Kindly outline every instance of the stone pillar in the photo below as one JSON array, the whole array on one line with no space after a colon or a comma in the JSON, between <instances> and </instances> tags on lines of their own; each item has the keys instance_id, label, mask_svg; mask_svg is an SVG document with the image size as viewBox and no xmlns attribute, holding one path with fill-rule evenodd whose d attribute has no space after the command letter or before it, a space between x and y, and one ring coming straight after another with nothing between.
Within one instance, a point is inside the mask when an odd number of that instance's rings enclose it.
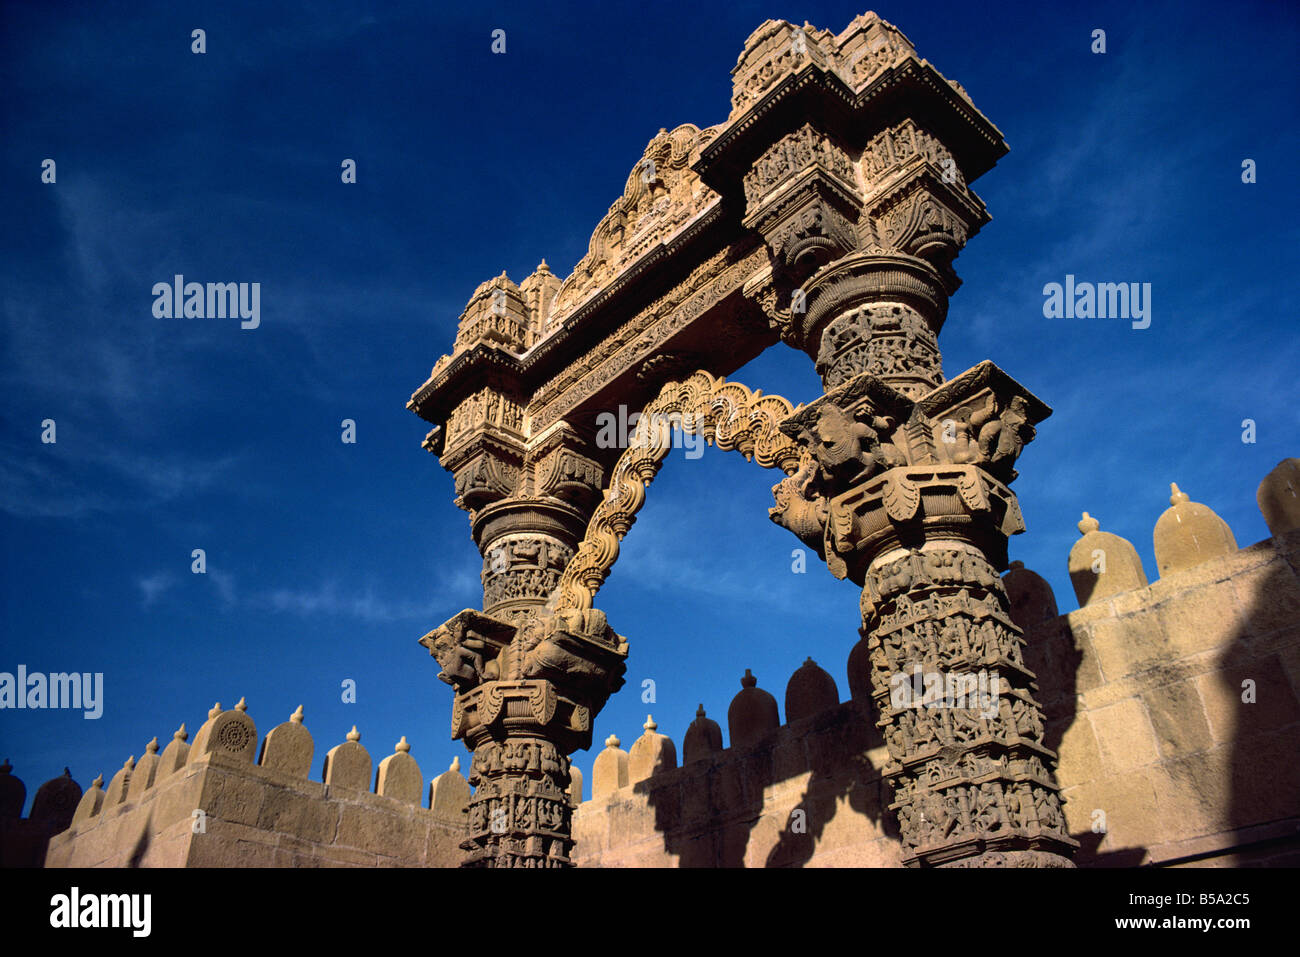
<instances>
[{"instance_id":1,"label":"stone pillar","mask_svg":"<svg viewBox=\"0 0 1300 957\"><path fill-rule=\"evenodd\" d=\"M744 191L744 225L763 237L771 263L744 287L785 341L813 359L826 394L790 415L780 428L806 450L801 468L777 486L772 517L814 548L835 575L862 585L862 652L854 660L870 662L870 689L893 760L884 774L893 787L908 865L1068 865L1071 848L1053 776L1054 755L1042 746L1043 720L999 573L1006 566L1006 536L1023 529L1011 483L1016 459L1050 409L988 361L946 382L937 340L959 282L952 260L990 217L969 185L1007 151L1000 134L963 91L920 58L900 30L868 13L838 35L771 20L750 38L733 74L733 130L719 135L703 154L701 176L722 193ZM923 708L909 694L914 670L921 686L938 681L940 695Z\"/></svg>"},{"instance_id":2,"label":"stone pillar","mask_svg":"<svg viewBox=\"0 0 1300 957\"><path fill-rule=\"evenodd\" d=\"M803 470L776 486L773 520L792 529L824 557L833 573L863 585L861 630L869 659L871 692L892 760L883 774L893 787L907 865L1066 866L1075 843L1067 835L1054 775L1055 754L1042 745L1044 723L1033 675L1023 664L1023 634L1014 622L998 569L1006 568L1007 535L1023 530L1018 504L1007 484L1016 475L1012 464L1050 409L987 361L914 401L883 379L864 372L789 417L781 427L809 452Z\"/></svg>"},{"instance_id":3,"label":"stone pillar","mask_svg":"<svg viewBox=\"0 0 1300 957\"><path fill-rule=\"evenodd\" d=\"M468 782L477 788L467 808L470 836L463 844L466 866L560 866L570 863L570 753L590 745L592 720L611 692L622 685L626 642L609 628L602 613L592 610L557 617L546 605L584 533L603 486L606 466L619 450L597 450L593 434L563 420L534 436L526 419L527 389L517 359L545 333L549 308L560 283L544 264L518 287L503 274L478 287L462 315L453 355L443 357L407 406L434 425L424 444L455 477L456 504L469 513L472 534L482 556L483 610L466 609L419 639L441 665L440 679L453 686L452 734L474 753Z\"/></svg>"}]
</instances>

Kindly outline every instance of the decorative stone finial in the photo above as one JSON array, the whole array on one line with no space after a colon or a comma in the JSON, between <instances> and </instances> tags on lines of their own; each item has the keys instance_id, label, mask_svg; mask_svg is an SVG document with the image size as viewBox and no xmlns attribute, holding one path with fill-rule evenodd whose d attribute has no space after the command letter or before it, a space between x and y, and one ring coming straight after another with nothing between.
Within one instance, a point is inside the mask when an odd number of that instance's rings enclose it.
<instances>
[{"instance_id":1,"label":"decorative stone finial","mask_svg":"<svg viewBox=\"0 0 1300 957\"><path fill-rule=\"evenodd\" d=\"M361 737L361 736L357 729L356 725L354 725L351 730L346 736L346 739L351 742L359 742Z\"/></svg>"},{"instance_id":2,"label":"decorative stone finial","mask_svg":"<svg viewBox=\"0 0 1300 957\"><path fill-rule=\"evenodd\" d=\"M9 774L12 770L12 766L9 759L7 757L1 765L0 763L0 773Z\"/></svg>"},{"instance_id":3,"label":"decorative stone finial","mask_svg":"<svg viewBox=\"0 0 1300 957\"><path fill-rule=\"evenodd\" d=\"M102 789L103 783L103 776L101 771L92 782L92 789L98 790Z\"/></svg>"},{"instance_id":4,"label":"decorative stone finial","mask_svg":"<svg viewBox=\"0 0 1300 957\"><path fill-rule=\"evenodd\" d=\"M1171 489L1170 505L1173 506L1182 503L1190 502L1190 497L1185 493L1181 491L1176 483L1171 483L1170 487Z\"/></svg>"},{"instance_id":5,"label":"decorative stone finial","mask_svg":"<svg viewBox=\"0 0 1300 957\"><path fill-rule=\"evenodd\" d=\"M453 757L453 759L449 767L449 771L459 772L461 765L459 755Z\"/></svg>"},{"instance_id":6,"label":"decorative stone finial","mask_svg":"<svg viewBox=\"0 0 1300 957\"><path fill-rule=\"evenodd\" d=\"M754 688L757 684L757 679L752 674L751 669L747 668L744 675L741 679L742 688Z\"/></svg>"},{"instance_id":7,"label":"decorative stone finial","mask_svg":"<svg viewBox=\"0 0 1300 957\"><path fill-rule=\"evenodd\" d=\"M706 717L706 712L704 707L702 703L697 706L696 718L702 718Z\"/></svg>"},{"instance_id":8,"label":"decorative stone finial","mask_svg":"<svg viewBox=\"0 0 1300 957\"><path fill-rule=\"evenodd\" d=\"M646 721L643 725L643 729L647 732L654 732L658 727L657 723L653 720L652 715L648 714Z\"/></svg>"},{"instance_id":9,"label":"decorative stone finial","mask_svg":"<svg viewBox=\"0 0 1300 957\"><path fill-rule=\"evenodd\" d=\"M242 712L247 712L247 706L245 698L241 696L240 700L235 706L235 710Z\"/></svg>"},{"instance_id":10,"label":"decorative stone finial","mask_svg":"<svg viewBox=\"0 0 1300 957\"><path fill-rule=\"evenodd\" d=\"M1087 511L1083 511L1081 521L1077 523L1077 527L1082 536L1092 532L1099 531L1100 527L1099 521L1087 512Z\"/></svg>"},{"instance_id":11,"label":"decorative stone finial","mask_svg":"<svg viewBox=\"0 0 1300 957\"><path fill-rule=\"evenodd\" d=\"M133 754L125 761L123 767L127 770L133 770L135 765L135 759Z\"/></svg>"},{"instance_id":12,"label":"decorative stone finial","mask_svg":"<svg viewBox=\"0 0 1300 957\"><path fill-rule=\"evenodd\" d=\"M407 741L406 736L402 735L400 741L395 746L395 752L406 753L410 752L410 745Z\"/></svg>"},{"instance_id":13,"label":"decorative stone finial","mask_svg":"<svg viewBox=\"0 0 1300 957\"><path fill-rule=\"evenodd\" d=\"M1014 560L1010 562L1009 569L1014 570L1022 569L1025 567L1023 561L1019 560Z\"/></svg>"},{"instance_id":14,"label":"decorative stone finial","mask_svg":"<svg viewBox=\"0 0 1300 957\"><path fill-rule=\"evenodd\" d=\"M159 744L156 736L146 745L146 752L149 754L156 754L159 749Z\"/></svg>"},{"instance_id":15,"label":"decorative stone finial","mask_svg":"<svg viewBox=\"0 0 1300 957\"><path fill-rule=\"evenodd\" d=\"M70 769L66 765L62 776L66 778L71 778Z\"/></svg>"},{"instance_id":16,"label":"decorative stone finial","mask_svg":"<svg viewBox=\"0 0 1300 957\"><path fill-rule=\"evenodd\" d=\"M607 748L618 748L622 742L620 740L616 735L612 734L606 739L605 744Z\"/></svg>"},{"instance_id":17,"label":"decorative stone finial","mask_svg":"<svg viewBox=\"0 0 1300 957\"><path fill-rule=\"evenodd\" d=\"M188 738L188 733L184 722L182 722L177 731L173 735L173 739L179 742L185 742Z\"/></svg>"},{"instance_id":18,"label":"decorative stone finial","mask_svg":"<svg viewBox=\"0 0 1300 957\"><path fill-rule=\"evenodd\" d=\"M300 703L291 715L289 720L294 723L299 724L303 724L304 716L303 707Z\"/></svg>"},{"instance_id":19,"label":"decorative stone finial","mask_svg":"<svg viewBox=\"0 0 1300 957\"><path fill-rule=\"evenodd\" d=\"M209 710L207 717L210 719L214 718L223 712L219 701L213 704L215 705Z\"/></svg>"}]
</instances>

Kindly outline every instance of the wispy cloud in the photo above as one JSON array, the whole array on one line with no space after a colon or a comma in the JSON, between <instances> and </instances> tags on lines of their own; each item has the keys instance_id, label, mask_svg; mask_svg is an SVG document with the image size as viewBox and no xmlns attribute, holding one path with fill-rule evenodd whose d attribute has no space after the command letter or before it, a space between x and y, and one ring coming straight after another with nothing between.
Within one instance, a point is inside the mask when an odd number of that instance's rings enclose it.
<instances>
[{"instance_id":1,"label":"wispy cloud","mask_svg":"<svg viewBox=\"0 0 1300 957\"><path fill-rule=\"evenodd\" d=\"M145 608L151 607L162 595L176 584L176 577L166 572L158 572L147 577L138 579L136 583L142 594L142 601Z\"/></svg>"},{"instance_id":2,"label":"wispy cloud","mask_svg":"<svg viewBox=\"0 0 1300 957\"><path fill-rule=\"evenodd\" d=\"M0 508L14 516L25 518L77 518L93 513L149 508L210 490L230 488L229 478L244 458L239 452L210 459L173 453L152 454L105 445L91 435L75 442L65 429L57 443L46 446L35 440L25 444L8 440L0 442Z\"/></svg>"}]
</instances>

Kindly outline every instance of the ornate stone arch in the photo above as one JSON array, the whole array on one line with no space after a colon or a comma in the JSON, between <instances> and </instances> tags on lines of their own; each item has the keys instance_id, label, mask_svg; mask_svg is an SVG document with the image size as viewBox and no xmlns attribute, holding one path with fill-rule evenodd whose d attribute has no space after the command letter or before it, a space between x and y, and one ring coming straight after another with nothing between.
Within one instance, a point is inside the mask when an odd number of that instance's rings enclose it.
<instances>
[{"instance_id":1,"label":"ornate stone arch","mask_svg":"<svg viewBox=\"0 0 1300 957\"><path fill-rule=\"evenodd\" d=\"M646 491L671 447L671 426L702 436L722 450L736 451L765 468L778 468L792 476L804 455L795 441L779 431L780 423L794 411L790 402L782 397L755 392L741 384L714 377L705 371L698 371L684 380L668 382L642 412L636 437L618 459L578 550L561 575L550 605L556 610L588 609L618 557L621 541L630 529L645 500Z\"/></svg>"},{"instance_id":2,"label":"ornate stone arch","mask_svg":"<svg viewBox=\"0 0 1300 957\"><path fill-rule=\"evenodd\" d=\"M1073 842L1064 829L1050 751L1042 745L1042 717L997 571L1006 566L1006 536L1022 529L1012 483L1017 457L1051 410L989 361L946 379L937 342L959 284L953 260L990 217L971 187L1007 150L998 129L893 26L868 12L839 32L769 19L747 38L734 69L730 113L714 127L684 124L653 136L569 277L553 275L545 261L518 285L504 274L478 286L461 316L452 353L441 357L407 406L432 425L423 445L456 475L456 504L466 510L483 559L484 608L464 610L421 638L453 688L453 733L475 752L469 780L476 786L466 862L486 866L560 866L570 862L569 753L590 746L592 719L623 682L627 644L593 603L667 449L662 433L625 450L602 447L593 425L601 412L623 406L666 417L783 472L770 516L816 550L834 574L862 586L860 631L869 649L871 688L892 760L887 770L908 865L1068 865ZM892 700L890 675L937 661L946 669L997 669L997 703L990 716L917 712ZM779 340L810 356L825 394L801 408L723 379Z\"/></svg>"}]
</instances>

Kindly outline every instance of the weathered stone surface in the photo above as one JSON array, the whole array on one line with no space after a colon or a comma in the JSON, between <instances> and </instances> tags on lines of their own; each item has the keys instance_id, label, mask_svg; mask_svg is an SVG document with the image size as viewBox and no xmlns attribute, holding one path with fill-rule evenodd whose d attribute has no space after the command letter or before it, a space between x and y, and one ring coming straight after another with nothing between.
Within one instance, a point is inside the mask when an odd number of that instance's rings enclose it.
<instances>
[{"instance_id":1,"label":"weathered stone surface","mask_svg":"<svg viewBox=\"0 0 1300 957\"><path fill-rule=\"evenodd\" d=\"M184 766L187 762L190 746L187 742L188 736L183 722L174 734L172 739L163 750L155 774L155 780L165 778Z\"/></svg>"},{"instance_id":2,"label":"weathered stone surface","mask_svg":"<svg viewBox=\"0 0 1300 957\"><path fill-rule=\"evenodd\" d=\"M1041 622L1056 618L1059 614L1054 594L1048 582L1035 572L1024 567L1023 562L1013 561L1008 572L1002 578L1010 603L1010 613L1013 621L1023 629L1028 630Z\"/></svg>"},{"instance_id":3,"label":"weathered stone surface","mask_svg":"<svg viewBox=\"0 0 1300 957\"><path fill-rule=\"evenodd\" d=\"M258 738L255 724L247 714L244 699L231 710L222 711L218 703L209 713L209 717L196 735L191 747L190 760L199 760L214 752L218 752L234 756L251 764L255 761Z\"/></svg>"},{"instance_id":4,"label":"weathered stone surface","mask_svg":"<svg viewBox=\"0 0 1300 957\"><path fill-rule=\"evenodd\" d=\"M104 805L106 811L114 808L125 801L135 766L135 759L132 755L113 776L105 793Z\"/></svg>"},{"instance_id":5,"label":"weathered stone surface","mask_svg":"<svg viewBox=\"0 0 1300 957\"><path fill-rule=\"evenodd\" d=\"M713 754L723 750L723 738L721 729L717 722L707 717L703 704L697 707L696 717L689 726L684 737L683 752L684 764L708 758Z\"/></svg>"},{"instance_id":6,"label":"weathered stone surface","mask_svg":"<svg viewBox=\"0 0 1300 957\"><path fill-rule=\"evenodd\" d=\"M575 808L582 804L585 799L584 794L584 784L583 775L580 769L575 766L571 766L570 771L570 787L568 792L571 805Z\"/></svg>"},{"instance_id":7,"label":"weathered stone surface","mask_svg":"<svg viewBox=\"0 0 1300 957\"><path fill-rule=\"evenodd\" d=\"M430 783L429 794L429 808L438 816L449 820L462 821L466 816L472 793L466 778L460 773L460 758L456 757L447 771L437 777Z\"/></svg>"},{"instance_id":8,"label":"weathered stone surface","mask_svg":"<svg viewBox=\"0 0 1300 957\"><path fill-rule=\"evenodd\" d=\"M147 790L153 786L159 763L158 742L156 736L146 746L145 753L135 767L131 776L125 799L135 801L142 797Z\"/></svg>"},{"instance_id":9,"label":"weathered stone surface","mask_svg":"<svg viewBox=\"0 0 1300 957\"><path fill-rule=\"evenodd\" d=\"M606 740L605 747L594 761L592 773L592 799L597 800L615 792L629 785L628 754L619 748L620 740L611 734Z\"/></svg>"},{"instance_id":10,"label":"weathered stone surface","mask_svg":"<svg viewBox=\"0 0 1300 957\"><path fill-rule=\"evenodd\" d=\"M73 827L99 814L102 808L105 794L102 788L103 780L102 773L93 780L91 789L85 792L78 804L72 820Z\"/></svg>"},{"instance_id":11,"label":"weathered stone surface","mask_svg":"<svg viewBox=\"0 0 1300 957\"><path fill-rule=\"evenodd\" d=\"M1263 478L1257 490L1257 503L1271 534L1275 537L1300 529L1300 458L1291 457L1283 460Z\"/></svg>"},{"instance_id":12,"label":"weathered stone surface","mask_svg":"<svg viewBox=\"0 0 1300 957\"><path fill-rule=\"evenodd\" d=\"M851 700L869 700L871 695L871 685L870 674L871 666L870 651L866 638L856 642L850 652L847 662L847 672Z\"/></svg>"},{"instance_id":13,"label":"weathered stone surface","mask_svg":"<svg viewBox=\"0 0 1300 957\"><path fill-rule=\"evenodd\" d=\"M21 817L26 798L26 788L24 783L18 778L12 774L12 766L7 757L0 765L0 818L9 819L17 819Z\"/></svg>"},{"instance_id":14,"label":"weathered stone surface","mask_svg":"<svg viewBox=\"0 0 1300 957\"><path fill-rule=\"evenodd\" d=\"M28 816L30 820L46 825L50 834L55 834L65 830L69 827L83 794L80 786L72 779L69 768L65 768L63 775L54 778L44 784L37 790Z\"/></svg>"},{"instance_id":15,"label":"weathered stone surface","mask_svg":"<svg viewBox=\"0 0 1300 957\"><path fill-rule=\"evenodd\" d=\"M409 754L410 747L404 735L395 747L395 753L380 762L377 774L375 793L418 806L420 803L424 786L424 780L418 764Z\"/></svg>"},{"instance_id":16,"label":"weathered stone surface","mask_svg":"<svg viewBox=\"0 0 1300 957\"><path fill-rule=\"evenodd\" d=\"M654 775L677 767L676 746L670 738L657 732L657 725L651 716L647 715L643 735L634 741L628 753L628 782L634 784L648 779Z\"/></svg>"}]
</instances>

